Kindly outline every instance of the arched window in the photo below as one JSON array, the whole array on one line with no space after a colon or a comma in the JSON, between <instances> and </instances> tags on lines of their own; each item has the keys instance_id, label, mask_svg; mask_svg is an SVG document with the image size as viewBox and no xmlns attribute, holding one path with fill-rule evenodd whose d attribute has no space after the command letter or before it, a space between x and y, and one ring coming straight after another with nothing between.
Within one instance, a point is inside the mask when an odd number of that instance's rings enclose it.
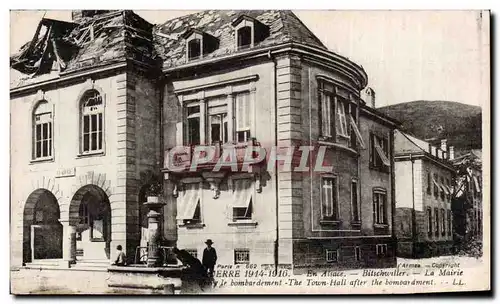
<instances>
[{"instance_id":1,"label":"arched window","mask_svg":"<svg viewBox=\"0 0 500 304\"><path fill-rule=\"evenodd\" d=\"M100 152L103 151L103 138L104 106L103 98L97 90L91 89L93 90L86 91L81 100L81 151L83 154Z\"/></svg>"},{"instance_id":2,"label":"arched window","mask_svg":"<svg viewBox=\"0 0 500 304\"><path fill-rule=\"evenodd\" d=\"M194 60L200 58L201 54L201 40L199 39L193 39L188 42L188 60Z\"/></svg>"},{"instance_id":3,"label":"arched window","mask_svg":"<svg viewBox=\"0 0 500 304\"><path fill-rule=\"evenodd\" d=\"M251 47L252 41L252 30L250 26L246 26L239 29L238 28L237 35L237 40L238 48L240 48L238 49Z\"/></svg>"},{"instance_id":4,"label":"arched window","mask_svg":"<svg viewBox=\"0 0 500 304\"><path fill-rule=\"evenodd\" d=\"M33 113L33 159L44 159L52 157L53 129L53 119L52 106L46 101L44 100L39 102Z\"/></svg>"}]
</instances>

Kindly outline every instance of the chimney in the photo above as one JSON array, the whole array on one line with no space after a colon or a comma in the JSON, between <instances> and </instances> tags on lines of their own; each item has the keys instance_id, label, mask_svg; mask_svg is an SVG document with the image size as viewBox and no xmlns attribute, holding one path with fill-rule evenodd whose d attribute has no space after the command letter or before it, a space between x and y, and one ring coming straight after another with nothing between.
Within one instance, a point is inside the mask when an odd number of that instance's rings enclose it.
<instances>
[{"instance_id":1,"label":"chimney","mask_svg":"<svg viewBox=\"0 0 500 304\"><path fill-rule=\"evenodd\" d=\"M454 146L450 146L449 149L449 159L452 160L454 159Z\"/></svg>"},{"instance_id":2,"label":"chimney","mask_svg":"<svg viewBox=\"0 0 500 304\"><path fill-rule=\"evenodd\" d=\"M362 98L365 102L368 105L373 108L377 107L376 106L375 101L375 92L371 87L367 87L363 92L363 94Z\"/></svg>"},{"instance_id":3,"label":"chimney","mask_svg":"<svg viewBox=\"0 0 500 304\"><path fill-rule=\"evenodd\" d=\"M79 21L83 16L83 11L81 10L72 10L71 14L72 18L72 21Z\"/></svg>"},{"instance_id":4,"label":"chimney","mask_svg":"<svg viewBox=\"0 0 500 304\"><path fill-rule=\"evenodd\" d=\"M111 12L111 10L72 10L72 20L73 22L77 22L81 20L82 18L87 17L93 17L97 15L103 14Z\"/></svg>"},{"instance_id":5,"label":"chimney","mask_svg":"<svg viewBox=\"0 0 500 304\"><path fill-rule=\"evenodd\" d=\"M441 142L441 150L443 151L447 151L447 141L446 139L442 139Z\"/></svg>"}]
</instances>

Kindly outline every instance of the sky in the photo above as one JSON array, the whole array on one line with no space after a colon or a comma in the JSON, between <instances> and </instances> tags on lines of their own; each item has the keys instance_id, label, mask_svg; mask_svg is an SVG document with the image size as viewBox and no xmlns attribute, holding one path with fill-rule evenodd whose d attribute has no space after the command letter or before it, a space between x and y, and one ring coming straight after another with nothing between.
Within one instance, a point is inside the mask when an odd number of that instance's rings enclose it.
<instances>
[{"instance_id":1,"label":"sky","mask_svg":"<svg viewBox=\"0 0 500 304\"><path fill-rule=\"evenodd\" d=\"M369 86L375 90L377 107L416 100L448 100L472 105L483 106L489 89L489 53L488 28L484 25L487 18L480 19L479 11L343 11L325 10L321 11L298 10L293 11L311 31L331 50L363 66L369 77ZM71 21L71 11L11 11L11 37L10 54L16 53L20 46L32 38L39 21L43 17ZM196 11L139 10L135 12L148 21L155 24Z\"/></svg>"}]
</instances>

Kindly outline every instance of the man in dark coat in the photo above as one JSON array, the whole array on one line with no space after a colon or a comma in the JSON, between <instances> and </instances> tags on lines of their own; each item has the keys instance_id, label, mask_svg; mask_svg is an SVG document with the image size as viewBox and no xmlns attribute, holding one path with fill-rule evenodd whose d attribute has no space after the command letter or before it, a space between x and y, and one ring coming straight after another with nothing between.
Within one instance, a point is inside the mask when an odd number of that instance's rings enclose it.
<instances>
[{"instance_id":1,"label":"man in dark coat","mask_svg":"<svg viewBox=\"0 0 500 304\"><path fill-rule=\"evenodd\" d=\"M203 266L207 269L207 273L209 277L213 277L214 272L214 268L216 264L217 258L217 254L215 248L211 247L213 243L211 239L209 239L204 243L208 246L204 249L202 261Z\"/></svg>"}]
</instances>

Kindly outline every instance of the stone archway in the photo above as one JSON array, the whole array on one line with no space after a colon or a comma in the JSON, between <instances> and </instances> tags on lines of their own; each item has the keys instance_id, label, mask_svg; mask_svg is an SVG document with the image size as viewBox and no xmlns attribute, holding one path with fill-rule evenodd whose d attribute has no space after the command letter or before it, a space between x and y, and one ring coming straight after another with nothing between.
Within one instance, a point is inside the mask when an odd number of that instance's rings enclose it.
<instances>
[{"instance_id":1,"label":"stone archway","mask_svg":"<svg viewBox=\"0 0 500 304\"><path fill-rule=\"evenodd\" d=\"M58 202L56 198L52 192L43 188L39 188L31 193L26 201L23 213L23 263L32 262L33 260L50 259L61 259L63 256L62 250L63 234L63 229L62 225L59 221L60 217L60 210Z\"/></svg>"},{"instance_id":2,"label":"stone archway","mask_svg":"<svg viewBox=\"0 0 500 304\"><path fill-rule=\"evenodd\" d=\"M86 260L106 260L110 259L111 227L111 209L108 194L101 188L93 184L88 184L78 189L71 200L69 207L69 225L75 227L76 237L71 239L71 248L75 248L76 252L81 253L77 259Z\"/></svg>"}]
</instances>

